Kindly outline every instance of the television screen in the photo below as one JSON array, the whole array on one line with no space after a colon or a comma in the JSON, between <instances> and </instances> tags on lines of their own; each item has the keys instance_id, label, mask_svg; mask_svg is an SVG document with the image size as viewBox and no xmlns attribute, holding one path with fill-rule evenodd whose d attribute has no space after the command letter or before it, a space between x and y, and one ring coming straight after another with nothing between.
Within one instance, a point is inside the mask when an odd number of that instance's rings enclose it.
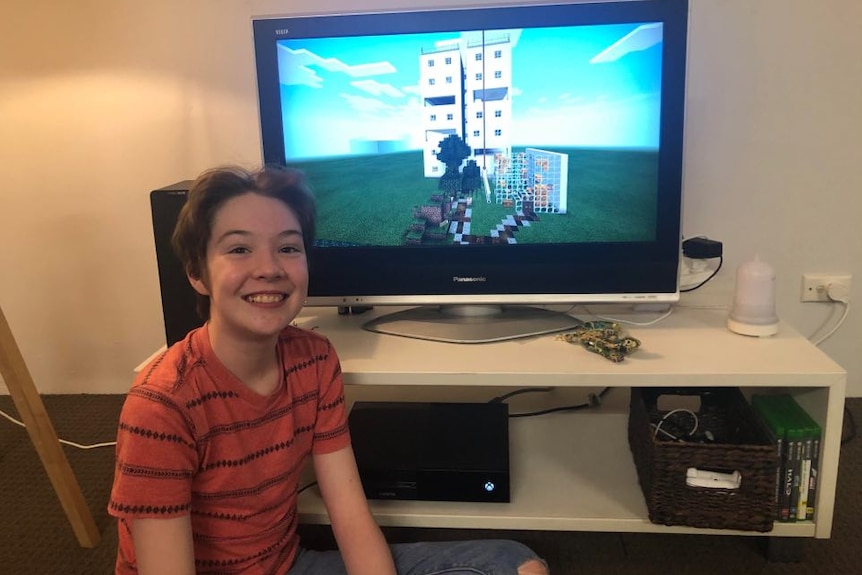
<instances>
[{"instance_id":1,"label":"television screen","mask_svg":"<svg viewBox=\"0 0 862 575\"><path fill-rule=\"evenodd\" d=\"M671 302L678 299L685 75L688 8L686 0L633 0L253 19L263 161L301 168L307 175L318 199L318 236L311 257L310 305L523 305L600 302Z\"/></svg>"}]
</instances>

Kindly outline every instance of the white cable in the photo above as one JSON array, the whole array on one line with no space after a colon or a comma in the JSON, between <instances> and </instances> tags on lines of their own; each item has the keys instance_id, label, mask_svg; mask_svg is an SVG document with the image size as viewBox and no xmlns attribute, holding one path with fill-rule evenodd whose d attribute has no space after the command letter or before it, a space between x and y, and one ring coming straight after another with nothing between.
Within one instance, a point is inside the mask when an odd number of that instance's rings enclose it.
<instances>
[{"instance_id":1,"label":"white cable","mask_svg":"<svg viewBox=\"0 0 862 575\"><path fill-rule=\"evenodd\" d=\"M678 408L670 411L662 417L658 424L655 425L655 431L654 436L657 436L659 432L660 432L677 441L682 441L681 439L666 431L661 429L662 424L673 414L682 412L690 415L693 419L693 427L688 434L691 438L696 432L699 425L699 420L696 414L690 410L682 408Z\"/></svg>"},{"instance_id":2,"label":"white cable","mask_svg":"<svg viewBox=\"0 0 862 575\"><path fill-rule=\"evenodd\" d=\"M840 327L845 320L848 315L850 307L849 302L836 302L844 304L844 310L841 317L835 325L824 335L819 338L813 342L815 346L819 346L821 344L833 335Z\"/></svg>"},{"instance_id":3,"label":"white cable","mask_svg":"<svg viewBox=\"0 0 862 575\"><path fill-rule=\"evenodd\" d=\"M715 310L729 310L729 306L726 304L705 304L689 303L681 301L675 304L676 307L687 308L692 309Z\"/></svg>"},{"instance_id":4,"label":"white cable","mask_svg":"<svg viewBox=\"0 0 862 575\"><path fill-rule=\"evenodd\" d=\"M98 448L115 446L117 442L107 442L88 445L84 445L62 439L58 439L59 443L85 450ZM0 415L15 424L26 429L26 425L22 422L18 420L1 410L0 411Z\"/></svg>"},{"instance_id":5,"label":"white cable","mask_svg":"<svg viewBox=\"0 0 862 575\"><path fill-rule=\"evenodd\" d=\"M849 291L846 285L838 283L839 284L830 284L827 288L827 294L831 301L836 303L840 303L844 305L844 310L840 318L832 328L825 334L813 342L815 346L819 346L829 338L836 333L848 316L850 308L850 304Z\"/></svg>"},{"instance_id":6,"label":"white cable","mask_svg":"<svg viewBox=\"0 0 862 575\"><path fill-rule=\"evenodd\" d=\"M673 307L671 307L665 312L655 319L644 322L639 322L592 313L585 304L583 307L587 313L602 320L641 327L651 326L669 317L673 312Z\"/></svg>"}]
</instances>

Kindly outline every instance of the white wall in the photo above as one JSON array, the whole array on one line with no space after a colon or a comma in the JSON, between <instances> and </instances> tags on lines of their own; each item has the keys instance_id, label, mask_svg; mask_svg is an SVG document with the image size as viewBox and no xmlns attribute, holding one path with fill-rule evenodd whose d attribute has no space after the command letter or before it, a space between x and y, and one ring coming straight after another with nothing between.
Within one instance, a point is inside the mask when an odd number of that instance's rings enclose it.
<instances>
[{"instance_id":1,"label":"white wall","mask_svg":"<svg viewBox=\"0 0 862 575\"><path fill-rule=\"evenodd\" d=\"M222 163L258 164L260 159L250 22L252 15L468 5L469 0L425 1L374 0L361 5L347 0L240 1L236 0L33 0L5 5L0 34L0 302L39 389L44 393L124 393L133 367L164 342L147 192ZM728 304L736 266L756 254L777 268L779 315L806 335L837 318L829 305L799 303L800 277L805 270L853 273L855 307L841 330L821 347L849 371L849 395L862 396L862 237L858 221L862 211L862 37L858 34L862 5L858 0L691 0L691 15L684 221L685 235L705 234L724 243L726 265L715 281L686 299L709 304Z\"/></svg>"}]
</instances>

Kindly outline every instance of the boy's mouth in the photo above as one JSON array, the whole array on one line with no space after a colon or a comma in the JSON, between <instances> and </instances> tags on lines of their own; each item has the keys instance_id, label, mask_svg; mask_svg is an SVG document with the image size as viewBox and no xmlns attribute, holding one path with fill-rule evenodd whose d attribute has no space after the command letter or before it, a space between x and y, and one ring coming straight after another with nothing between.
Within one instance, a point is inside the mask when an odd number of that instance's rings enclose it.
<instances>
[{"instance_id":1,"label":"boy's mouth","mask_svg":"<svg viewBox=\"0 0 862 575\"><path fill-rule=\"evenodd\" d=\"M242 298L251 303L266 304L278 303L282 301L286 298L286 294L282 293L268 293L264 294L250 294Z\"/></svg>"}]
</instances>

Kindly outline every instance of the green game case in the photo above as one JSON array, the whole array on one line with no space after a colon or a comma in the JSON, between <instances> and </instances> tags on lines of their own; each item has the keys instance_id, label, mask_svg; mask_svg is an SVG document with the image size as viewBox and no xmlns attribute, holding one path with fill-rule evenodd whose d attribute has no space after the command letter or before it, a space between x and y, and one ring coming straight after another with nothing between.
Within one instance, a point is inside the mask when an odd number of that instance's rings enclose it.
<instances>
[{"instance_id":1,"label":"green game case","mask_svg":"<svg viewBox=\"0 0 862 575\"><path fill-rule=\"evenodd\" d=\"M817 478L819 470L819 455L821 435L821 429L805 410L788 393L752 396L752 406L762 419L772 434L780 453L779 468L776 473L776 520L786 522L813 519L815 509Z\"/></svg>"}]
</instances>

